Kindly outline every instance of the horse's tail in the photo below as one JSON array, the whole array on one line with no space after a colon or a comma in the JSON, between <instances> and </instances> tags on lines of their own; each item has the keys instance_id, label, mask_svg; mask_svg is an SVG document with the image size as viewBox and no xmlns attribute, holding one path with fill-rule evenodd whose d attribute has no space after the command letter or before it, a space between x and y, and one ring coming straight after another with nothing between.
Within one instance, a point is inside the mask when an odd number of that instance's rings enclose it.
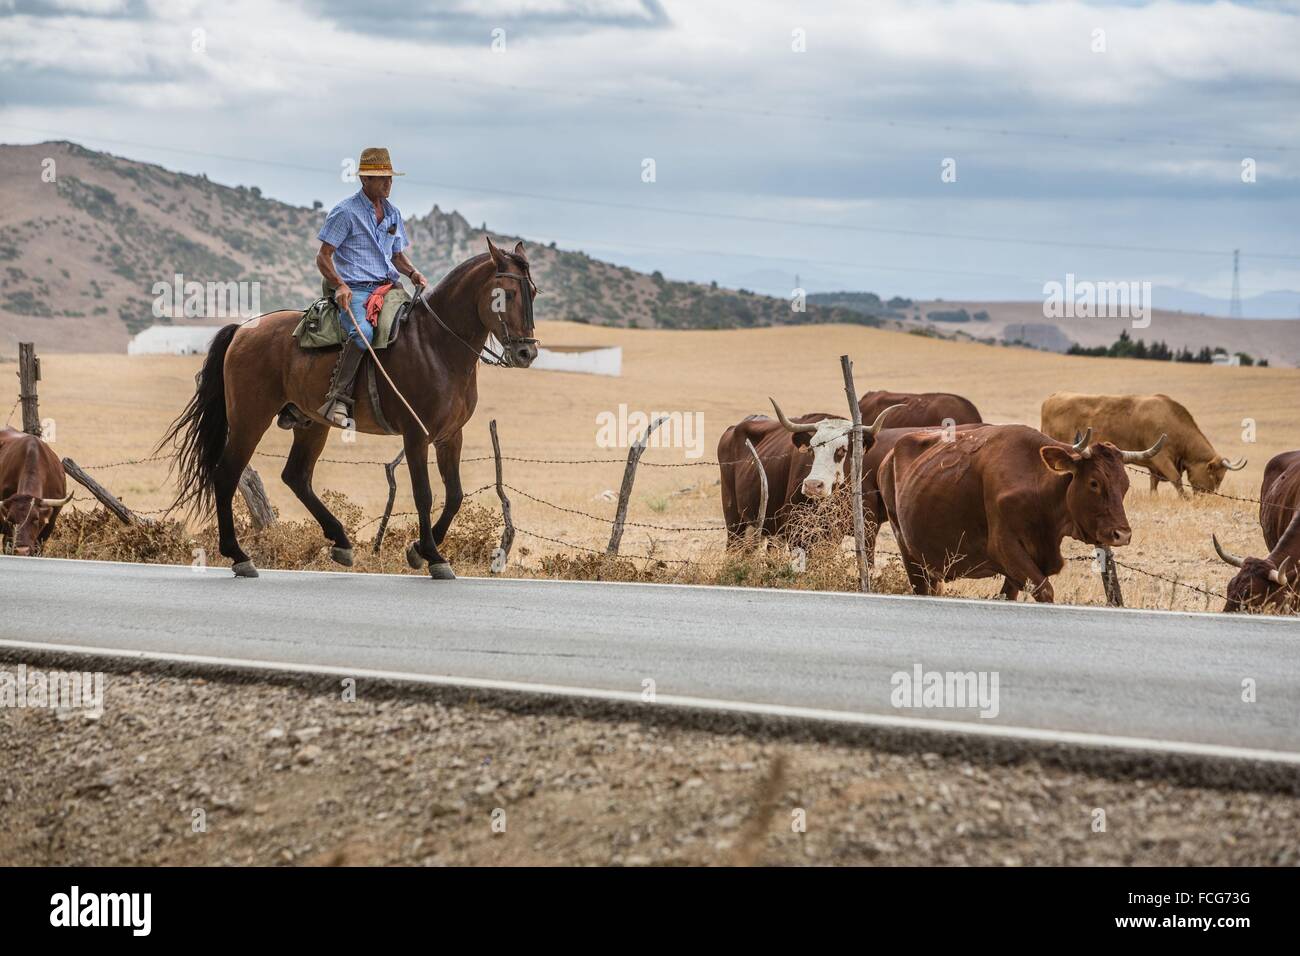
<instances>
[{"instance_id":1,"label":"horse's tail","mask_svg":"<svg viewBox=\"0 0 1300 956\"><path fill-rule=\"evenodd\" d=\"M219 330L212 342L197 381L195 394L155 448L155 453L170 443L174 449L169 474L177 474L178 493L169 510L184 509L199 517L210 513L213 503L213 476L225 448L228 434L224 374L224 359L238 326L232 323Z\"/></svg>"}]
</instances>

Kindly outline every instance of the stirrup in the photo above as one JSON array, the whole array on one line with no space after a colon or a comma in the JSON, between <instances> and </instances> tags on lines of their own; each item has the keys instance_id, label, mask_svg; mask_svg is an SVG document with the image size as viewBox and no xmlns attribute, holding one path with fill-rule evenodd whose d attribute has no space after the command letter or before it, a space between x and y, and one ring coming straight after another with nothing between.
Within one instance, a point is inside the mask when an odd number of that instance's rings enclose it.
<instances>
[{"instance_id":1,"label":"stirrup","mask_svg":"<svg viewBox=\"0 0 1300 956\"><path fill-rule=\"evenodd\" d=\"M336 399L330 405L327 412L323 412L323 416L331 423L340 428L346 428L351 417L351 409L342 399Z\"/></svg>"}]
</instances>

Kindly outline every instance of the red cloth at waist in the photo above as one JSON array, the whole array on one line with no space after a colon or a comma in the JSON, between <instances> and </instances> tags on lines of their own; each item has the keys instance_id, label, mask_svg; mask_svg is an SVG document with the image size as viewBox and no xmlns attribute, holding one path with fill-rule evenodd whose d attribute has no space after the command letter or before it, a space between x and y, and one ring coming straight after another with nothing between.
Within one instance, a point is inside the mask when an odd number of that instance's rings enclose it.
<instances>
[{"instance_id":1,"label":"red cloth at waist","mask_svg":"<svg viewBox=\"0 0 1300 956\"><path fill-rule=\"evenodd\" d=\"M372 326L376 326L386 293L393 288L394 284L390 282L377 287L366 300L365 311L367 320Z\"/></svg>"}]
</instances>

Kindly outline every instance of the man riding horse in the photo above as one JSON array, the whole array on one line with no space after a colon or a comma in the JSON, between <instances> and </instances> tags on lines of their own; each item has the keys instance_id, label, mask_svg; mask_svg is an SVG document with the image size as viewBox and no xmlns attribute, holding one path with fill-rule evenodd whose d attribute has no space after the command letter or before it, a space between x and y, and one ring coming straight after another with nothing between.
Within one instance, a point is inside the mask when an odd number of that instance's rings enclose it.
<instances>
[{"instance_id":1,"label":"man riding horse","mask_svg":"<svg viewBox=\"0 0 1300 956\"><path fill-rule=\"evenodd\" d=\"M317 237L322 243L315 262L340 309L341 321L347 337L334 372L326 402L320 409L321 416L341 427L347 426L353 404L353 391L357 372L376 328L366 317L377 310L371 307L371 298L377 296L381 305L384 292L399 280L398 274L406 275L419 290L428 283L404 252L410 245L399 210L388 200L394 176L405 174L394 172L387 148L371 148L362 151L357 172L362 184L360 190L331 209Z\"/></svg>"},{"instance_id":2,"label":"man riding horse","mask_svg":"<svg viewBox=\"0 0 1300 956\"><path fill-rule=\"evenodd\" d=\"M419 538L409 544L405 555L412 569L427 565L431 578L455 578L439 548L463 500L459 467L463 430L477 404L477 367L479 362L526 369L538 353L533 320L534 285L522 241L507 252L486 239L487 251L458 264L431 289L404 253L409 246L398 210L387 201L393 173L386 150L366 150L360 163L361 191L332 210L320 232L319 268L328 282L336 282L335 297L350 335L336 363L327 350L302 348L292 333L305 314L300 310L271 312L239 325L227 325L214 336L191 400L158 445L173 444L179 491L173 505L201 515L216 507L220 553L231 560L236 577L257 577L255 565L238 543L231 500L244 470L272 419L289 417L294 441L281 476L331 540L331 559L345 566L353 565L353 546L344 527L313 491L311 474L334 425L372 434L401 434L419 523ZM409 276L417 287L415 300L389 340L381 369L376 358L367 369L371 388L353 391L366 341L374 334L367 317L366 302L400 272ZM436 523L430 523L429 445L433 444L445 490L445 502ZM499 352L486 345L490 334L501 344ZM316 410L321 395L328 391L327 403Z\"/></svg>"}]
</instances>

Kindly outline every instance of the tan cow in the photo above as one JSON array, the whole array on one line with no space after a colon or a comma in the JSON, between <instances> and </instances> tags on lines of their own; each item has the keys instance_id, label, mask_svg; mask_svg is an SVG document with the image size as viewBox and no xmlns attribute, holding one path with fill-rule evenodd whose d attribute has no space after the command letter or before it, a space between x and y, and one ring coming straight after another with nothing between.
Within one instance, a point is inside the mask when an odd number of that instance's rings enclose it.
<instances>
[{"instance_id":1,"label":"tan cow","mask_svg":"<svg viewBox=\"0 0 1300 956\"><path fill-rule=\"evenodd\" d=\"M1048 397L1041 406L1041 432L1060 441L1073 442L1078 434L1091 427L1096 441L1108 441L1121 448L1144 448L1152 446L1162 433L1169 436L1160 453L1142 465L1150 471L1150 486L1153 494L1161 480L1172 482L1180 494L1185 494L1182 479L1184 471L1193 489L1200 492L1216 491L1228 471L1245 468L1246 459L1231 462L1215 450L1184 406L1165 395L1095 395L1059 392Z\"/></svg>"}]
</instances>

